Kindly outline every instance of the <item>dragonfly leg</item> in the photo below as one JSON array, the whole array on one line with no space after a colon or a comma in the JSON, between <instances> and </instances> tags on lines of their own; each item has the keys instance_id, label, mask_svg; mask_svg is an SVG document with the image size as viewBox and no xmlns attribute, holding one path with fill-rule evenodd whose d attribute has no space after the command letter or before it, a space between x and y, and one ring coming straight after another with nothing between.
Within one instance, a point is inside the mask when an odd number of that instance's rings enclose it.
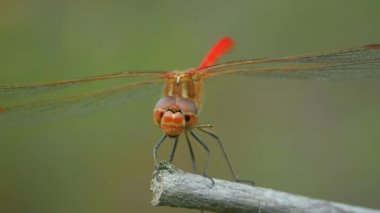
<instances>
[{"instance_id":1,"label":"dragonfly leg","mask_svg":"<svg viewBox=\"0 0 380 213\"><path fill-rule=\"evenodd\" d=\"M245 183L251 185L255 185L254 181L246 180L242 180L238 178L235 172L229 159L226 151L223 144L218 135L215 133L207 129L201 127L197 129L207 134L216 140L221 150L229 168L229 169L234 181L239 182Z\"/></svg>"},{"instance_id":2,"label":"dragonfly leg","mask_svg":"<svg viewBox=\"0 0 380 213\"><path fill-rule=\"evenodd\" d=\"M186 139L189 149L191 159L192 163L192 167L193 173L197 173L196 162L195 156L193 150L190 139L188 135L188 133L189 132L185 131L185 135Z\"/></svg>"},{"instance_id":3,"label":"dragonfly leg","mask_svg":"<svg viewBox=\"0 0 380 213\"><path fill-rule=\"evenodd\" d=\"M177 146L179 138L178 136L176 137L175 137L172 149L170 154L169 161L171 164L172 162L173 161Z\"/></svg>"},{"instance_id":4,"label":"dragonfly leg","mask_svg":"<svg viewBox=\"0 0 380 213\"><path fill-rule=\"evenodd\" d=\"M158 169L159 167L159 165L157 155L158 150L161 145L165 140L167 137L167 136L165 133L155 145L153 150L153 154L155 163L155 168Z\"/></svg>"},{"instance_id":5,"label":"dragonfly leg","mask_svg":"<svg viewBox=\"0 0 380 213\"><path fill-rule=\"evenodd\" d=\"M197 142L206 150L207 154L207 156L205 166L203 172L203 176L209 179L212 183L210 188L214 187L215 181L207 175L207 171L209 163L210 157L211 155L210 150L207 145L208 144L206 144L192 131L190 131L190 133Z\"/></svg>"}]
</instances>

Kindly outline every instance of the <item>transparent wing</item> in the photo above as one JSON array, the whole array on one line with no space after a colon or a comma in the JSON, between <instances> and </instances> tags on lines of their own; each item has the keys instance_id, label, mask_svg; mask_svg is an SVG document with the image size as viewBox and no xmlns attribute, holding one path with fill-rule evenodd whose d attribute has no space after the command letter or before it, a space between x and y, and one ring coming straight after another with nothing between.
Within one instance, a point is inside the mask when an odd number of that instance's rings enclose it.
<instances>
[{"instance_id":1,"label":"transparent wing","mask_svg":"<svg viewBox=\"0 0 380 213\"><path fill-rule=\"evenodd\" d=\"M0 108L0 126L2 127L39 122L44 121L49 121L59 119L65 117L86 113L106 108L113 107L126 103L137 97L153 91L157 91L157 87L162 81L158 79L154 80L151 80L119 86L119 87L96 91L74 96L69 96L57 99L53 99L44 101L31 102L31 103Z\"/></svg>"},{"instance_id":2,"label":"transparent wing","mask_svg":"<svg viewBox=\"0 0 380 213\"><path fill-rule=\"evenodd\" d=\"M301 79L332 80L345 80L369 78L376 77L380 77L380 44L376 45L369 45L358 48L342 50L330 52L318 53L289 57L270 59L259 59L239 61L229 62L200 69L199 71L207 73L209 77L225 74L239 74L255 76L288 78Z\"/></svg>"},{"instance_id":3,"label":"transparent wing","mask_svg":"<svg viewBox=\"0 0 380 213\"><path fill-rule=\"evenodd\" d=\"M149 72L130 72L116 73L104 75L88 77L79 79L67 80L56 81L48 82L30 83L18 84L0 84L0 99L4 99L15 98L30 95L35 95L52 91L54 91L70 87L75 85L93 82L114 79L132 77L162 77L164 72L157 71Z\"/></svg>"}]
</instances>

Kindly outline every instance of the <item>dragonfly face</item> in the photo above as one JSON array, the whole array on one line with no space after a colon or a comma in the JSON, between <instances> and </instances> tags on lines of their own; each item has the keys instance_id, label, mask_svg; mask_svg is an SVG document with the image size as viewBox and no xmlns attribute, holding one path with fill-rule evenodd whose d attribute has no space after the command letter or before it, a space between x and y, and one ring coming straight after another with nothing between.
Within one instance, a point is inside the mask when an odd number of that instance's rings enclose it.
<instances>
[{"instance_id":1,"label":"dragonfly face","mask_svg":"<svg viewBox=\"0 0 380 213\"><path fill-rule=\"evenodd\" d=\"M197 120L197 114L198 110L194 102L190 99L172 96L165 96L158 101L154 109L153 116L155 123L161 127L161 128L168 136L173 137L179 136L181 134L188 128L195 124Z\"/></svg>"}]
</instances>

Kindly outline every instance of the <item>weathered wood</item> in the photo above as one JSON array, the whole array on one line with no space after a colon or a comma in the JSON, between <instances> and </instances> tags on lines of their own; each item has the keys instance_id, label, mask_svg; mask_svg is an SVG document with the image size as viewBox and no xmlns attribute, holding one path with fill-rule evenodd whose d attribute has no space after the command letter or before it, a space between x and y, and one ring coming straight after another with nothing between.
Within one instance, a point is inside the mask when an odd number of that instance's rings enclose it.
<instances>
[{"instance_id":1,"label":"weathered wood","mask_svg":"<svg viewBox=\"0 0 380 213\"><path fill-rule=\"evenodd\" d=\"M194 174L184 172L175 168L173 165L166 162L160 162L160 168L154 175L151 185L151 189L153 193L153 199L151 203L156 206L166 206L196 209L218 212L291 212L302 212L319 213L334 212L344 213L348 212L353 213L357 212L366 213L380 213L380 210L369 209L365 208L305 197L255 186L215 179L215 184L213 187L210 179Z\"/></svg>"}]
</instances>

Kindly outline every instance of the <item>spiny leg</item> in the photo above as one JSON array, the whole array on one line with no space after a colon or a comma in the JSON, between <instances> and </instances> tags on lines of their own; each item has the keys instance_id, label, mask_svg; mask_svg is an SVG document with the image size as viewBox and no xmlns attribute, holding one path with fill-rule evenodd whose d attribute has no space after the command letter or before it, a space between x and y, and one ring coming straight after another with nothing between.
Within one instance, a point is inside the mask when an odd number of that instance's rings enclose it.
<instances>
[{"instance_id":1,"label":"spiny leg","mask_svg":"<svg viewBox=\"0 0 380 213\"><path fill-rule=\"evenodd\" d=\"M201 127L197 128L197 129L209 135L217 141L225 159L229 168L231 174L234 180L234 181L239 182L246 183L250 185L255 185L254 181L245 180L241 180L238 178L237 177L236 173L235 173L231 163L229 159L226 151L223 144L218 135L217 135L213 132L207 129L205 129Z\"/></svg>"},{"instance_id":2,"label":"spiny leg","mask_svg":"<svg viewBox=\"0 0 380 213\"><path fill-rule=\"evenodd\" d=\"M172 163L172 161L173 161L177 146L179 138L179 136L178 136L176 137L175 137L172 149L170 155L169 162Z\"/></svg>"},{"instance_id":3,"label":"spiny leg","mask_svg":"<svg viewBox=\"0 0 380 213\"><path fill-rule=\"evenodd\" d=\"M206 144L192 131L190 131L190 134L195 138L197 142L199 142L206 151L207 152L207 156L205 166L203 172L203 176L204 176L210 179L212 183L211 186L212 187L214 186L215 182L214 180L207 175L207 171L209 163L210 157L211 155L210 150L207 145L208 144Z\"/></svg>"},{"instance_id":4,"label":"spiny leg","mask_svg":"<svg viewBox=\"0 0 380 213\"><path fill-rule=\"evenodd\" d=\"M190 139L188 135L188 133L189 132L185 131L185 135L187 143L189 148L191 160L192 162L192 167L193 173L197 173L196 162L195 156L193 150Z\"/></svg>"},{"instance_id":5,"label":"spiny leg","mask_svg":"<svg viewBox=\"0 0 380 213\"><path fill-rule=\"evenodd\" d=\"M155 163L155 169L157 170L159 168L159 164L157 158L157 152L162 143L163 143L168 136L165 133L155 145L153 150L153 154Z\"/></svg>"}]
</instances>

